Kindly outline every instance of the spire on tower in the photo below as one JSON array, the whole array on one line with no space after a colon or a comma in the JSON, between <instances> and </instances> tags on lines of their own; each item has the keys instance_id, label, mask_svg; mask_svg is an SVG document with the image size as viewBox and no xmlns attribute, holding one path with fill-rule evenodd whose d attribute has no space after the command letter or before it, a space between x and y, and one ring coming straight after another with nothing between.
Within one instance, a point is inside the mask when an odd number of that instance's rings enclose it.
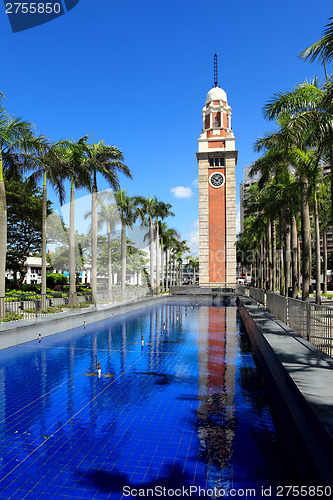
<instances>
[{"instance_id":1,"label":"spire on tower","mask_svg":"<svg viewBox=\"0 0 333 500\"><path fill-rule=\"evenodd\" d=\"M217 87L218 85L218 68L217 55L215 52L214 57L214 86Z\"/></svg>"}]
</instances>

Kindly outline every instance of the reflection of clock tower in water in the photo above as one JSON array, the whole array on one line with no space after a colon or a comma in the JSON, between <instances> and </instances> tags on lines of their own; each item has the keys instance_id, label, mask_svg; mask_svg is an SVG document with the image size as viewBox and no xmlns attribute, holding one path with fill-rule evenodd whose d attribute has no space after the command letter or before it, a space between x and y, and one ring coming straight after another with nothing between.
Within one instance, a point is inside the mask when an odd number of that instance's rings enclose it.
<instances>
[{"instance_id":1,"label":"reflection of clock tower in water","mask_svg":"<svg viewBox=\"0 0 333 500\"><path fill-rule=\"evenodd\" d=\"M231 126L231 109L227 101L227 96L224 90L217 86L217 59L215 54L214 60L215 78L215 86L207 94L205 106L202 111L203 117L203 129L198 141L199 145L197 156L199 167L199 277L200 285L236 285L236 192L235 169L237 158L237 152L235 148L235 139Z\"/></svg>"}]
</instances>

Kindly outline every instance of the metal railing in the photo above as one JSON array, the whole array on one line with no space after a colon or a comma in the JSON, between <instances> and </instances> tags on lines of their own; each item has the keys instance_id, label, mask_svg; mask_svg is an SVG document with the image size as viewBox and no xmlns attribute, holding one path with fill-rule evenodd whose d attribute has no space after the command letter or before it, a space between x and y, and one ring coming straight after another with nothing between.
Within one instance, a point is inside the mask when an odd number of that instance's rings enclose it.
<instances>
[{"instance_id":1,"label":"metal railing","mask_svg":"<svg viewBox=\"0 0 333 500\"><path fill-rule=\"evenodd\" d=\"M283 322L287 324L288 318L288 307L286 297L274 293L266 292L266 309L272 313L272 314Z\"/></svg>"},{"instance_id":2,"label":"metal railing","mask_svg":"<svg viewBox=\"0 0 333 500\"><path fill-rule=\"evenodd\" d=\"M185 285L170 285L170 293L173 294L177 293L190 294L199 294L219 292L228 293L234 293L237 287L236 283L231 284L223 283L215 284L207 284Z\"/></svg>"},{"instance_id":3,"label":"metal railing","mask_svg":"<svg viewBox=\"0 0 333 500\"><path fill-rule=\"evenodd\" d=\"M146 286L128 286L123 290L120 285L113 285L112 290L104 289L99 289L93 296L90 291L83 295L77 294L73 297L68 293L57 292L44 294L30 293L19 295L8 295L4 297L0 297L0 325L6 323L14 321L27 320L32 320L38 317L45 316L53 313L67 311L71 308L76 307L81 307L85 305L102 305L118 303L135 300L156 294L157 290Z\"/></svg>"},{"instance_id":4,"label":"metal railing","mask_svg":"<svg viewBox=\"0 0 333 500\"><path fill-rule=\"evenodd\" d=\"M333 335L332 331L333 323L332 321L333 317L333 308L328 307L315 304L307 303L308 309L307 316L308 314L308 319L307 323L308 327L307 333L309 341L324 352L332 357L333 353Z\"/></svg>"},{"instance_id":5,"label":"metal railing","mask_svg":"<svg viewBox=\"0 0 333 500\"><path fill-rule=\"evenodd\" d=\"M250 297L261 304L276 317L288 325L299 334L325 353L333 358L333 308L299 300L250 287Z\"/></svg>"},{"instance_id":6,"label":"metal railing","mask_svg":"<svg viewBox=\"0 0 333 500\"><path fill-rule=\"evenodd\" d=\"M287 303L288 313L288 319L287 324L303 337L309 340L309 326L310 324L308 314L308 303L297 299L288 298L286 299Z\"/></svg>"},{"instance_id":7,"label":"metal railing","mask_svg":"<svg viewBox=\"0 0 333 500\"><path fill-rule=\"evenodd\" d=\"M43 294L31 293L16 295L8 295L4 297L0 297L0 324L3 324L14 321L27 320L32 320L36 318L68 309L71 305L71 298L69 294L59 292ZM76 302L79 307L82 303L91 304L91 294L88 293L84 295L78 295L76 298Z\"/></svg>"},{"instance_id":8,"label":"metal railing","mask_svg":"<svg viewBox=\"0 0 333 500\"><path fill-rule=\"evenodd\" d=\"M249 286L249 291L250 297L266 307L266 294L264 290L258 288L250 287Z\"/></svg>"},{"instance_id":9,"label":"metal railing","mask_svg":"<svg viewBox=\"0 0 333 500\"><path fill-rule=\"evenodd\" d=\"M127 301L135 300L146 297L156 295L156 289L153 289L147 286L129 286L122 290L121 285L114 285L111 290L105 289L98 290L94 295L94 302L97 304L106 304L119 303Z\"/></svg>"}]
</instances>

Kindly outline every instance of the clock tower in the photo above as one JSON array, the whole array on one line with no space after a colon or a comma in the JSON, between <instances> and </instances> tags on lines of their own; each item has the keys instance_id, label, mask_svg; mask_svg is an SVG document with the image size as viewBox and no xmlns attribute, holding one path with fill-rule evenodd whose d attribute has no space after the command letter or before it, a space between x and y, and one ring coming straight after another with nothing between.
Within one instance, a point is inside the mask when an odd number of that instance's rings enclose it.
<instances>
[{"instance_id":1,"label":"clock tower","mask_svg":"<svg viewBox=\"0 0 333 500\"><path fill-rule=\"evenodd\" d=\"M231 126L231 109L228 104L226 92L217 85L217 61L215 55L215 85L207 94L205 106L202 111L203 119L203 129L199 139L197 157L199 169L199 285L220 286L236 286L236 190L235 169L237 161L237 152L235 148L235 138Z\"/></svg>"}]
</instances>

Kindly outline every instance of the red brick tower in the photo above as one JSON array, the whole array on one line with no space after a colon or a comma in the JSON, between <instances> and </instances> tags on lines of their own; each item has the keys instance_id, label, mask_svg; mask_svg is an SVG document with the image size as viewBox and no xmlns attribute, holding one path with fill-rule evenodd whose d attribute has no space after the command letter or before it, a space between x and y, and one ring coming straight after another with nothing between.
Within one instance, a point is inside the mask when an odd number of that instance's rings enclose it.
<instances>
[{"instance_id":1,"label":"red brick tower","mask_svg":"<svg viewBox=\"0 0 333 500\"><path fill-rule=\"evenodd\" d=\"M217 86L217 74L216 72L215 85L207 94L205 106L202 111L203 117L203 129L198 141L199 145L197 156L199 168L199 285L236 286L236 192L235 169L237 158L237 152L235 148L235 138L231 126L231 109L227 101L227 96L224 90Z\"/></svg>"}]
</instances>

